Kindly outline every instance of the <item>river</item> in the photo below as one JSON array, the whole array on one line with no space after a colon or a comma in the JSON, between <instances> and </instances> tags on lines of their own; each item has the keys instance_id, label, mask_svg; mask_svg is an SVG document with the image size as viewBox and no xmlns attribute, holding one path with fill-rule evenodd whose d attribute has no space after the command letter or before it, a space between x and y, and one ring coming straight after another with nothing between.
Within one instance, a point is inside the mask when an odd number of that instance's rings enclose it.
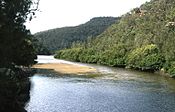
<instances>
[{"instance_id":1,"label":"river","mask_svg":"<svg viewBox=\"0 0 175 112\"><path fill-rule=\"evenodd\" d=\"M51 70L40 70L33 76L30 79L31 82L30 99L25 107L28 112L175 112L175 80L167 77L156 74L136 71L98 65L89 64L85 64L53 59L53 56L38 56L41 57L37 60L41 63L65 63L83 65L90 66L95 68L101 72L101 76L91 78L79 76L72 75L62 75Z\"/></svg>"}]
</instances>

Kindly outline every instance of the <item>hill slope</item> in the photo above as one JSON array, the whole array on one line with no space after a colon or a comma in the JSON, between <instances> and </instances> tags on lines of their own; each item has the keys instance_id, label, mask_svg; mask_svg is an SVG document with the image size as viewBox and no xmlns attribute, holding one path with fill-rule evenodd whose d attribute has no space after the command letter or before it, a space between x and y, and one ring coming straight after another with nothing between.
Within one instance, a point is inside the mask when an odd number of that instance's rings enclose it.
<instances>
[{"instance_id":1,"label":"hill slope","mask_svg":"<svg viewBox=\"0 0 175 112\"><path fill-rule=\"evenodd\" d=\"M85 44L78 45L69 49L58 51L56 57L70 60L77 61L92 63L98 63L107 65L112 66L122 66L136 69L147 70L163 70L175 76L175 43L174 45L175 39L175 0L153 0L144 4L139 8L135 8L130 12L122 16L122 17L119 23L116 23L109 27L105 32L100 35L95 39Z\"/></svg>"},{"instance_id":2,"label":"hill slope","mask_svg":"<svg viewBox=\"0 0 175 112\"><path fill-rule=\"evenodd\" d=\"M58 50L70 47L73 42L80 41L87 41L85 40L89 37L94 37L100 34L107 28L112 24L116 22L120 18L108 17L96 17L98 18L94 18L87 22L87 23L79 25L80 26L70 27L66 27L54 29L37 33L35 35L36 39L38 39L40 43L53 53L57 50Z\"/></svg>"}]
</instances>

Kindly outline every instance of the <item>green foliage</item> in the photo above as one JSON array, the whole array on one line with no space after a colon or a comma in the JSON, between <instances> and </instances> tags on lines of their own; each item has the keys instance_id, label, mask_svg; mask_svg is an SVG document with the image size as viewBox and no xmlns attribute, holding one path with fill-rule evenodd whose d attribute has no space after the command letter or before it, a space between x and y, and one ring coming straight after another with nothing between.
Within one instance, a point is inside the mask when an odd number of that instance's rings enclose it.
<instances>
[{"instance_id":1,"label":"green foliage","mask_svg":"<svg viewBox=\"0 0 175 112\"><path fill-rule=\"evenodd\" d=\"M173 77L175 77L175 61L168 61L170 62L166 62L164 65L164 67L165 71L166 71Z\"/></svg>"},{"instance_id":2,"label":"green foliage","mask_svg":"<svg viewBox=\"0 0 175 112\"><path fill-rule=\"evenodd\" d=\"M169 67L168 72L172 77L175 77L175 64L173 64Z\"/></svg>"},{"instance_id":3,"label":"green foliage","mask_svg":"<svg viewBox=\"0 0 175 112\"><path fill-rule=\"evenodd\" d=\"M36 39L33 37L33 41L34 47L36 51L37 54L40 55L50 55L51 54L49 50L41 43Z\"/></svg>"},{"instance_id":4,"label":"green foliage","mask_svg":"<svg viewBox=\"0 0 175 112\"><path fill-rule=\"evenodd\" d=\"M95 38L81 44L81 52L78 56L81 62L98 63L107 65L112 66L124 66L144 70L159 70L163 67L167 73L174 74L175 72L175 68L174 70L175 64L174 65L175 57L175 44L174 46L175 38L175 12L174 14L175 8L175 0L153 0L146 3L126 14L121 17L120 21L113 24L102 33ZM73 49L78 48L74 45L69 51L69 52Z\"/></svg>"},{"instance_id":5,"label":"green foliage","mask_svg":"<svg viewBox=\"0 0 175 112\"><path fill-rule=\"evenodd\" d=\"M93 49L81 49L81 54L79 54L79 59L81 62L92 63L96 63L97 62L96 58L98 58L93 54L95 54Z\"/></svg>"},{"instance_id":6,"label":"green foliage","mask_svg":"<svg viewBox=\"0 0 175 112\"><path fill-rule=\"evenodd\" d=\"M77 41L82 42L86 41L88 37L94 37L100 34L108 27L112 24L116 22L119 18L109 17L96 17L98 18L94 18L84 24L78 25L80 26L70 27L66 27L54 29L42 32L36 33L35 36L43 46L47 47L50 52L55 53L56 50L60 50L62 49L69 48L70 47L72 43L77 42Z\"/></svg>"},{"instance_id":7,"label":"green foliage","mask_svg":"<svg viewBox=\"0 0 175 112\"><path fill-rule=\"evenodd\" d=\"M127 66L135 68L138 68L144 70L148 69L157 70L161 68L162 68L164 60L164 59L159 53L157 46L154 44L149 44L151 45L142 46L144 47L134 49L133 51L129 53L126 62L127 60Z\"/></svg>"},{"instance_id":8,"label":"green foliage","mask_svg":"<svg viewBox=\"0 0 175 112\"><path fill-rule=\"evenodd\" d=\"M33 40L31 39L32 35L31 35L29 30L27 30L24 24L29 16L33 17L31 16L35 13L33 11L37 9L30 9L31 5L33 5L33 2L30 0L17 0L19 1L13 0L1 0L0 3L0 67L10 67L13 65L28 66L34 63L34 59L36 58L36 53L32 42Z\"/></svg>"},{"instance_id":9,"label":"green foliage","mask_svg":"<svg viewBox=\"0 0 175 112\"><path fill-rule=\"evenodd\" d=\"M69 49L61 50L57 52L57 55L55 55L55 58L65 59L73 61L79 61L79 54L81 54L81 49L79 48L75 48L73 49Z\"/></svg>"},{"instance_id":10,"label":"green foliage","mask_svg":"<svg viewBox=\"0 0 175 112\"><path fill-rule=\"evenodd\" d=\"M115 46L108 50L106 50L103 52L99 54L99 58L98 63L99 63L110 66L125 66L125 58L126 50L125 45L119 44L116 46Z\"/></svg>"}]
</instances>

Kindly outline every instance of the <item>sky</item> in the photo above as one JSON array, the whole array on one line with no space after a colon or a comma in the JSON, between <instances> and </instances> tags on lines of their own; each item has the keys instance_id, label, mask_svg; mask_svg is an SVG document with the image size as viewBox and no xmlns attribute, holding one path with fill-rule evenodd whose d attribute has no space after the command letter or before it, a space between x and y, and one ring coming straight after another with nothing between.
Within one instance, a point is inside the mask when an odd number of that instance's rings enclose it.
<instances>
[{"instance_id":1,"label":"sky","mask_svg":"<svg viewBox=\"0 0 175 112\"><path fill-rule=\"evenodd\" d=\"M82 24L88 21L94 17L109 17L107 16L117 17L122 15L130 11L134 8L139 7L139 6L147 1L151 1L149 0L40 0L39 6L39 10L41 10L36 13L36 18L32 19L32 21L26 23L27 28L30 29L31 33L34 34L34 33L50 29L63 27L70 26L76 26L80 24Z\"/></svg>"}]
</instances>

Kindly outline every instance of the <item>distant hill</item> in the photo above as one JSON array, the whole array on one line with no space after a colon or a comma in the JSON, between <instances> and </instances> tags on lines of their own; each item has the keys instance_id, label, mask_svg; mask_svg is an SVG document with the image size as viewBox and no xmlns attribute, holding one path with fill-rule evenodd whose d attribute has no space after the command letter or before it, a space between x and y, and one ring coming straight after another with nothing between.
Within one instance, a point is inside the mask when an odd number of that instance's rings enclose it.
<instances>
[{"instance_id":1,"label":"distant hill","mask_svg":"<svg viewBox=\"0 0 175 112\"><path fill-rule=\"evenodd\" d=\"M156 71L158 70L165 71L175 77L175 0L152 0L149 2L147 2L140 7L134 9L126 14L122 16L119 22L112 25L95 39L83 44L78 45L74 45L71 49L69 49L58 51L56 57L69 60L85 62L90 63L98 63L107 65L112 66L123 66L129 68L133 68L135 69Z\"/></svg>"},{"instance_id":2,"label":"distant hill","mask_svg":"<svg viewBox=\"0 0 175 112\"><path fill-rule=\"evenodd\" d=\"M86 41L88 37L95 37L100 34L112 24L114 24L120 18L110 17L98 17L91 19L91 20L84 24L78 25L80 26L70 27L66 27L53 29L36 33L34 36L36 37L41 44L51 52L53 53L57 50L63 49L65 48L69 48L72 44L74 42L81 41L79 42Z\"/></svg>"}]
</instances>

